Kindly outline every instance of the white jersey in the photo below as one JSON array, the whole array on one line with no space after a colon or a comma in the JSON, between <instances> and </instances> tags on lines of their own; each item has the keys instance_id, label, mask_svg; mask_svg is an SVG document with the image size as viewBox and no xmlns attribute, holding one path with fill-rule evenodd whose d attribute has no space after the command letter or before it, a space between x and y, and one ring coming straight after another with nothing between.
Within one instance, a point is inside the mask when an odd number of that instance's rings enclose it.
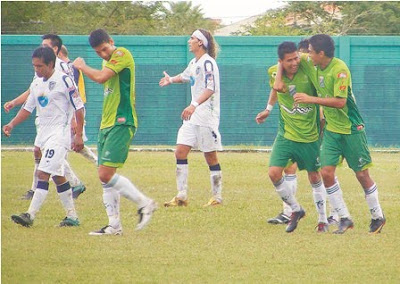
<instances>
[{"instance_id":1,"label":"white jersey","mask_svg":"<svg viewBox=\"0 0 400 284\"><path fill-rule=\"evenodd\" d=\"M198 106L192 115L189 121L184 121L195 125L216 127L219 128L220 114L220 86L219 69L214 59L206 53L196 62L196 58L192 59L186 69L180 75L183 80L190 82L191 88L192 101L197 101L206 88L215 92L213 94L209 99Z\"/></svg>"},{"instance_id":2,"label":"white jersey","mask_svg":"<svg viewBox=\"0 0 400 284\"><path fill-rule=\"evenodd\" d=\"M23 107L27 111L32 113L35 108L39 119L37 135L35 142L35 146L41 147L50 138L57 137L57 143L64 146L69 150L71 143L71 120L76 110L83 108L83 103L78 93L71 77L57 70L55 70L52 76L47 80L38 77L31 82L30 90L30 94L26 103Z\"/></svg>"}]
</instances>

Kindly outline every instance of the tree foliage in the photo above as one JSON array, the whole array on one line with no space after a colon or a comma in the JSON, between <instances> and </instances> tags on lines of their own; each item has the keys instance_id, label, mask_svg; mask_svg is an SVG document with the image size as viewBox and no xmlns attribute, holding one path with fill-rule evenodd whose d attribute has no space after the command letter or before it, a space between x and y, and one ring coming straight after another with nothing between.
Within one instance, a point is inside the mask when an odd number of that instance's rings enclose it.
<instances>
[{"instance_id":1,"label":"tree foliage","mask_svg":"<svg viewBox=\"0 0 400 284\"><path fill-rule=\"evenodd\" d=\"M156 1L152 2L136 1L129 2L123 1L57 1L53 2L43 1L32 2L28 1L20 1L6 2L2 1L2 34L43 34L47 33L68 34L87 34L98 28L105 28L110 34L133 35L186 35L199 27L206 28L212 32L219 27L214 21L205 18L199 6L192 7L191 2L172 2Z\"/></svg>"},{"instance_id":2,"label":"tree foliage","mask_svg":"<svg viewBox=\"0 0 400 284\"><path fill-rule=\"evenodd\" d=\"M359 1L355 2L351 1L318 1L310 2L296 1L287 3L283 8L271 11L261 17L252 25L245 26L245 30L235 34L242 35L307 35L321 33L327 33L333 35L400 35L400 2L381 2Z\"/></svg>"}]
</instances>

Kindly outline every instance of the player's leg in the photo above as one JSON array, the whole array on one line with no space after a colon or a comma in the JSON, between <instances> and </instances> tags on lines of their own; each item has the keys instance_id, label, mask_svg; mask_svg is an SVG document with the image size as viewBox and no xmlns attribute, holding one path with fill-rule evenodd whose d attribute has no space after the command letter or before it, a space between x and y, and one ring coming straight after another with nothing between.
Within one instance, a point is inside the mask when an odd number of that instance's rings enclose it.
<instances>
[{"instance_id":1,"label":"player's leg","mask_svg":"<svg viewBox=\"0 0 400 284\"><path fill-rule=\"evenodd\" d=\"M72 190L69 182L64 176L54 175L53 180L56 185L58 195L66 213L66 217L60 222L59 226L64 227L79 226L79 222L77 214L72 196Z\"/></svg>"},{"instance_id":2,"label":"player's leg","mask_svg":"<svg viewBox=\"0 0 400 284\"><path fill-rule=\"evenodd\" d=\"M221 167L217 155L217 151L222 151L221 136L217 128L207 127L197 127L198 133L199 148L204 154L205 159L209 167L210 172L210 176L211 190L212 196L208 203L204 205L205 207L210 206L216 206L222 204L222 174Z\"/></svg>"},{"instance_id":3,"label":"player's leg","mask_svg":"<svg viewBox=\"0 0 400 284\"><path fill-rule=\"evenodd\" d=\"M378 197L378 188L376 184L370 176L368 168L372 166L372 162L367 143L365 132L358 133L346 136L346 150L344 155L350 167L354 170L355 174L365 193L365 198L371 214L370 233L379 233L386 222Z\"/></svg>"},{"instance_id":4,"label":"player's leg","mask_svg":"<svg viewBox=\"0 0 400 284\"><path fill-rule=\"evenodd\" d=\"M157 207L154 201L143 194L130 180L123 176L116 173L117 168L122 167L127 159L130 144L134 136L135 131L134 127L120 125L102 131L99 136L99 162L98 175L103 187L103 200L109 220L109 224L101 229L90 233L90 235L118 235L122 234L122 227L120 219L119 204L119 198L116 198L116 194L120 195L135 203L138 208L139 222L135 230L141 230L150 220Z\"/></svg>"},{"instance_id":5,"label":"player's leg","mask_svg":"<svg viewBox=\"0 0 400 284\"><path fill-rule=\"evenodd\" d=\"M177 140L175 152L176 164L176 177L177 195L173 197L170 201L164 202L164 206L166 207L187 206L188 202L188 176L189 172L188 163L188 156L192 148L197 146L197 137L195 131L196 126L186 123L180 127L177 136Z\"/></svg>"},{"instance_id":6,"label":"player's leg","mask_svg":"<svg viewBox=\"0 0 400 284\"><path fill-rule=\"evenodd\" d=\"M32 177L32 183L31 187L21 198L21 199L26 200L31 200L33 196L37 185L38 179L38 167L40 162L41 156L41 152L39 147L35 146L34 147L34 169Z\"/></svg>"}]
</instances>

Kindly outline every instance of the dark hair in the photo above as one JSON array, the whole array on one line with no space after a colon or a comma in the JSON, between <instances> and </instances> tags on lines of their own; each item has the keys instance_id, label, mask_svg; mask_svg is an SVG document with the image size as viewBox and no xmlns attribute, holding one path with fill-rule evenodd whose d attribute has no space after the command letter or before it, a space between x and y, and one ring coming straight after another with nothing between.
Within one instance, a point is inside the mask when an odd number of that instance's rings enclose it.
<instances>
[{"instance_id":1,"label":"dark hair","mask_svg":"<svg viewBox=\"0 0 400 284\"><path fill-rule=\"evenodd\" d=\"M62 44L62 40L61 39L58 35L52 34L46 34L41 37L43 41L44 40L49 39L51 42L52 47L57 47L57 50L56 54L58 55L59 51L60 52Z\"/></svg>"},{"instance_id":2,"label":"dark hair","mask_svg":"<svg viewBox=\"0 0 400 284\"><path fill-rule=\"evenodd\" d=\"M333 39L328 35L324 34L318 34L313 36L308 40L316 53L321 53L319 52L324 51L325 55L326 56L330 58L334 57L335 46L334 43Z\"/></svg>"},{"instance_id":3,"label":"dark hair","mask_svg":"<svg viewBox=\"0 0 400 284\"><path fill-rule=\"evenodd\" d=\"M305 38L307 39L302 39L298 44L298 49L299 51L304 50L308 53L309 45L309 39Z\"/></svg>"},{"instance_id":4,"label":"dark hair","mask_svg":"<svg viewBox=\"0 0 400 284\"><path fill-rule=\"evenodd\" d=\"M203 48L205 48L207 52L212 58L216 59L219 51L219 47L213 36L212 36L210 32L204 29L198 29L206 38L208 42L208 46L206 49L203 44Z\"/></svg>"},{"instance_id":5,"label":"dark hair","mask_svg":"<svg viewBox=\"0 0 400 284\"><path fill-rule=\"evenodd\" d=\"M97 30L92 31L89 36L89 42L92 48L94 48L98 46L103 43L107 43L109 42L111 38L105 30L101 29L97 29Z\"/></svg>"},{"instance_id":6,"label":"dark hair","mask_svg":"<svg viewBox=\"0 0 400 284\"><path fill-rule=\"evenodd\" d=\"M32 53L32 58L38 58L43 59L43 61L46 65L50 65L48 64L53 63L53 67L54 69L56 59L56 55L54 53L53 49L49 47L45 47L41 46L34 50L33 55Z\"/></svg>"},{"instance_id":7,"label":"dark hair","mask_svg":"<svg viewBox=\"0 0 400 284\"><path fill-rule=\"evenodd\" d=\"M286 54L296 52L297 50L296 44L294 42L286 41L284 42L282 42L278 47L278 56L282 61L285 55Z\"/></svg>"}]
</instances>

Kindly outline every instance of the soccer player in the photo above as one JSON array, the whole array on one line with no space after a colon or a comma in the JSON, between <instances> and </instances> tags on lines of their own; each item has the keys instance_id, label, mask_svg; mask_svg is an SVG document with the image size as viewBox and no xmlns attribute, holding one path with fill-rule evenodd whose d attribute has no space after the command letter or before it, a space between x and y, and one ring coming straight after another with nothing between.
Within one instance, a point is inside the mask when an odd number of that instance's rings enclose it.
<instances>
[{"instance_id":1,"label":"soccer player","mask_svg":"<svg viewBox=\"0 0 400 284\"><path fill-rule=\"evenodd\" d=\"M77 198L86 188L73 171L70 166L67 160L65 158L65 175L69 182L71 186L74 193L74 197ZM22 199L28 200L32 199L36 186L38 180L37 173L37 168L40 162L41 156L40 148L34 147L34 151L35 165L33 175L33 179L31 187L22 197ZM61 38L57 35L53 34L47 34L42 36L42 46L46 46L51 48L55 54L57 56L61 50L62 42ZM12 100L5 103L4 108L7 113L13 108L24 103L27 100L30 93L30 88L23 93L19 96ZM55 69L64 73L70 76L73 78L73 74L67 63L56 57L55 65ZM37 124L37 121L34 122Z\"/></svg>"},{"instance_id":2,"label":"soccer player","mask_svg":"<svg viewBox=\"0 0 400 284\"><path fill-rule=\"evenodd\" d=\"M291 184L284 178L282 174L289 161L296 162L300 170L306 169L308 173L308 177L311 184L315 206L319 215L318 219L317 232L328 232L328 224L326 212L326 192L319 173L319 131L317 122L319 109L315 104L296 104L293 99L294 94L299 91L312 95L316 95L315 90L311 82L305 74L299 68L300 59L297 50L296 44L292 42L283 42L278 47L279 64L268 69L271 89L277 91L277 97L280 109L280 123L278 133L274 143L271 155L269 167L269 176L274 185L276 191L283 201L291 207L292 211L286 232L293 232L297 227L299 220L305 216L305 212L296 199ZM276 99L276 96L271 96L267 109L257 115L256 121L261 124L269 114ZM276 90L275 83L279 86L282 82L285 86L284 91Z\"/></svg>"},{"instance_id":3,"label":"soccer player","mask_svg":"<svg viewBox=\"0 0 400 284\"><path fill-rule=\"evenodd\" d=\"M57 187L57 191L67 215L58 226L80 226L73 200L71 187L64 175L64 165L65 155L71 146L70 123L75 112L77 124L75 135L74 150L79 152L83 147L82 133L83 123L83 104L71 78L59 70L55 70L56 56L50 47L39 47L33 52L32 62L36 75L29 89L30 94L26 103L17 114L3 129L6 136L10 136L13 128L28 118L35 108L38 115L39 122L35 141L35 145L43 155L37 168L38 178L35 191L30 204L28 211L19 215L10 216L14 222L23 226L30 227L48 194L49 180L51 174Z\"/></svg>"},{"instance_id":4,"label":"soccer player","mask_svg":"<svg viewBox=\"0 0 400 284\"><path fill-rule=\"evenodd\" d=\"M318 97L313 97L299 91L294 97L296 103L315 103L323 106L326 123L321 149L321 160L322 168L321 172L330 202L340 216L339 228L335 233L342 234L354 226L348 209L344 201L342 191L339 184L335 178L335 170L342 154L349 166L354 172L365 193L365 198L371 214L370 233L379 233L385 224L386 220L379 202L377 185L370 176L368 170L372 163L368 147L365 130L365 125L353 95L351 74L349 69L343 61L334 57L334 43L331 37L325 34L319 34L310 37L310 52L308 57L302 58L301 66L307 72L318 92Z\"/></svg>"},{"instance_id":5,"label":"soccer player","mask_svg":"<svg viewBox=\"0 0 400 284\"><path fill-rule=\"evenodd\" d=\"M138 124L135 106L135 67L134 60L129 50L122 47L116 47L113 40L104 29L98 29L90 33L89 40L90 45L103 60L103 66L101 70L89 67L82 58L75 59L73 65L80 70L93 81L104 84L104 97L102 117L98 139L98 156L99 162L98 175L103 187L103 200L109 220L109 224L97 231L90 232L89 235L122 235L122 229L120 217L120 195L137 204L139 220L135 230L141 230L147 225L157 207L156 203L141 192L125 177L116 173L117 168L121 168L127 159L129 148L136 131Z\"/></svg>"},{"instance_id":6,"label":"soccer player","mask_svg":"<svg viewBox=\"0 0 400 284\"><path fill-rule=\"evenodd\" d=\"M188 66L181 74L171 77L164 70L164 77L160 79L159 86L164 87L174 83L186 83L190 82L192 99L190 105L185 108L181 114L183 123L178 132L175 154L176 160L176 180L178 193L171 201L163 203L165 207L187 206L188 202L188 156L192 148L197 148L203 152L206 161L209 167L212 193L212 197L205 206L216 206L222 204L222 174L216 151L222 151L221 136L219 132L220 110L220 85L219 70L215 60L217 55L217 45L210 32L202 29L195 30L188 41L190 52L194 53L194 58L190 61Z\"/></svg>"}]
</instances>

